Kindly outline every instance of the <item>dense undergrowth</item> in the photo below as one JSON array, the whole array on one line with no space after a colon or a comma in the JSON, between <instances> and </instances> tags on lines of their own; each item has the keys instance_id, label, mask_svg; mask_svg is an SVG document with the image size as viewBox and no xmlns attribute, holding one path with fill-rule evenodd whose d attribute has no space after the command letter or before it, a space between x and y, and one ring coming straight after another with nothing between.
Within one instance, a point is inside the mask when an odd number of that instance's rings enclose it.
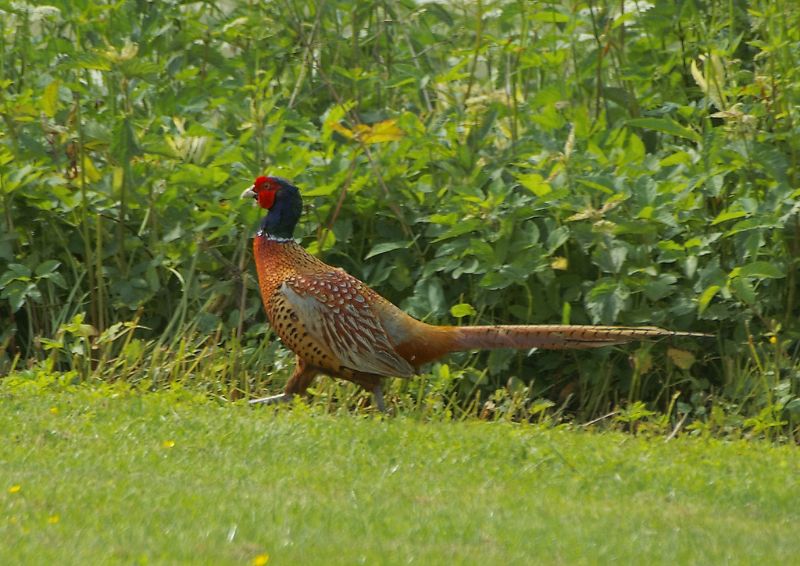
<instances>
[{"instance_id":1,"label":"dense undergrowth","mask_svg":"<svg viewBox=\"0 0 800 566\"><path fill-rule=\"evenodd\" d=\"M259 213L235 200L255 175L266 172L292 178L303 188L308 210L299 234L309 250L348 270L418 317L442 323L569 323L648 324L713 333L717 338L573 354L501 352L456 356L412 383L394 383L394 400L466 414L509 414L521 418L574 414L585 421L611 413L635 421L656 410L669 431L678 425L797 437L800 414L798 258L800 250L798 135L800 8L795 2L433 2L242 2L53 2L47 5L0 1L0 226L0 372L66 371L71 379L123 380L158 387L181 380L231 399L279 385L292 361L267 329L250 265L249 240ZM354 389L322 382L318 395L354 399Z\"/></svg>"}]
</instances>

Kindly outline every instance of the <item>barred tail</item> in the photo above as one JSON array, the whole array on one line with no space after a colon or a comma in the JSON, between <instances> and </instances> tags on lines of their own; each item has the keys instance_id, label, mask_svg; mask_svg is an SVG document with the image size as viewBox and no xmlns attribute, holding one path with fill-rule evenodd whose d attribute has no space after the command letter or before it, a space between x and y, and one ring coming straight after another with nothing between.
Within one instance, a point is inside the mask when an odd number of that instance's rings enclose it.
<instances>
[{"instance_id":1,"label":"barred tail","mask_svg":"<svg viewBox=\"0 0 800 566\"><path fill-rule=\"evenodd\" d=\"M548 349L584 349L623 344L634 341L676 336L693 337L707 337L711 335L700 333L671 331L655 327L628 327L577 325L506 325L502 326L488 326L458 327L451 351L510 348L521 349L537 348Z\"/></svg>"}]
</instances>

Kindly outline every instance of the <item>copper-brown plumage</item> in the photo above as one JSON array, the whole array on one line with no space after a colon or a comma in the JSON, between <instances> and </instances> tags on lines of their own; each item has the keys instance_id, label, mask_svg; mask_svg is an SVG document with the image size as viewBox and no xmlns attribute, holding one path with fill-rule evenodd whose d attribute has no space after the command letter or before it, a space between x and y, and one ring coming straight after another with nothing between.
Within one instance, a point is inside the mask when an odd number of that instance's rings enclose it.
<instances>
[{"instance_id":1,"label":"copper-brown plumage","mask_svg":"<svg viewBox=\"0 0 800 566\"><path fill-rule=\"evenodd\" d=\"M290 399L292 395L304 393L316 375L320 373L352 381L374 392L379 407L383 406L380 385L382 377L411 377L423 365L454 351L504 348L585 349L669 336L704 336L696 333L675 332L654 327L632 327L565 325L478 326L471 327L435 326L416 320L379 295L358 279L311 256L290 237L302 210L299 190L286 180L272 177L260 177L242 196L251 196L270 211L254 241L254 253L262 299L271 325L284 344L296 354L296 367L282 394L254 401L276 402Z\"/></svg>"}]
</instances>

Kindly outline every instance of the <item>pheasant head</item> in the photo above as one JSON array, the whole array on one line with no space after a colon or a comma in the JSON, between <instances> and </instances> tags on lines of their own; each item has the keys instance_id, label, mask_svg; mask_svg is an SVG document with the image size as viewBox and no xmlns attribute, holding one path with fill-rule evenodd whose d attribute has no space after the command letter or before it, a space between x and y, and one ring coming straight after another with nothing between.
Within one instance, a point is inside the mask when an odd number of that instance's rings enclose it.
<instances>
[{"instance_id":1,"label":"pheasant head","mask_svg":"<svg viewBox=\"0 0 800 566\"><path fill-rule=\"evenodd\" d=\"M288 180L278 177L261 176L256 178L252 186L246 189L242 194L241 198L252 197L260 207L265 209L269 212L262 220L260 227L259 234L281 239L287 239L291 238L302 213L302 200L299 189Z\"/></svg>"}]
</instances>

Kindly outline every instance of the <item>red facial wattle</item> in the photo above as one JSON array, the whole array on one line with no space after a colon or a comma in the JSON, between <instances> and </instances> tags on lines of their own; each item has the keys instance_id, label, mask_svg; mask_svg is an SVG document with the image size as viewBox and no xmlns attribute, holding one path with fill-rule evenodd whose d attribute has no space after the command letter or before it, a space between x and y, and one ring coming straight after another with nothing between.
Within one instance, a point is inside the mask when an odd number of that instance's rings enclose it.
<instances>
[{"instance_id":1,"label":"red facial wattle","mask_svg":"<svg viewBox=\"0 0 800 566\"><path fill-rule=\"evenodd\" d=\"M261 208L267 209L271 209L273 205L275 200L276 190L270 187L264 187L260 189L261 190L256 189L257 193L257 197L258 203Z\"/></svg>"},{"instance_id":2,"label":"red facial wattle","mask_svg":"<svg viewBox=\"0 0 800 566\"><path fill-rule=\"evenodd\" d=\"M252 188L255 193L258 204L261 208L267 209L271 209L274 203L278 187L272 178L261 176L256 178Z\"/></svg>"}]
</instances>

